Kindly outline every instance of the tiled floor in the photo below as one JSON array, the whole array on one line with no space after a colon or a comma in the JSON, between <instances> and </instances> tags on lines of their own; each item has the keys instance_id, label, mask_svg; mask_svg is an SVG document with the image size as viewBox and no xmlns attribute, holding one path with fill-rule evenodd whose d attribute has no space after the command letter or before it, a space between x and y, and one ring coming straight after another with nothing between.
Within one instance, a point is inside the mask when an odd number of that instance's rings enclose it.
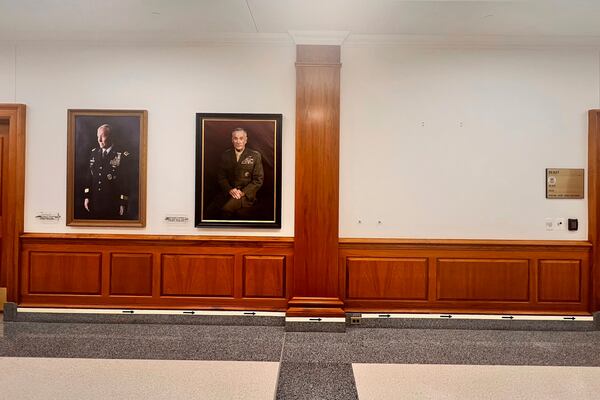
<instances>
[{"instance_id":1,"label":"tiled floor","mask_svg":"<svg viewBox=\"0 0 600 400\"><path fill-rule=\"evenodd\" d=\"M110 399L121 398L168 399L172 398L233 399L432 399L445 398L468 399L596 399L600 390L600 331L573 332L349 328L346 333L315 333L285 332L283 326L233 326L6 322L0 323L0 399Z\"/></svg>"},{"instance_id":2,"label":"tiled floor","mask_svg":"<svg viewBox=\"0 0 600 400\"><path fill-rule=\"evenodd\" d=\"M505 366L474 365L364 364L353 364L353 368L360 400L390 400L401 399L412 400L465 399L469 400L492 399L528 400L541 399L598 399L600 392L600 367L531 366Z\"/></svg>"}]
</instances>

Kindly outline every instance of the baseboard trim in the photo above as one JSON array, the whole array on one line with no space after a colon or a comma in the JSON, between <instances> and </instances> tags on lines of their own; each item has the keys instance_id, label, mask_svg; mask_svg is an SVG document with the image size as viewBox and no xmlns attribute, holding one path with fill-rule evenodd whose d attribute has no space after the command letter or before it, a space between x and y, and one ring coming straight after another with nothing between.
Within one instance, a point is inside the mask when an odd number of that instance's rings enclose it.
<instances>
[{"instance_id":1,"label":"baseboard trim","mask_svg":"<svg viewBox=\"0 0 600 400\"><path fill-rule=\"evenodd\" d=\"M4 288L0 287L0 312L2 312L4 305L7 301L7 288Z\"/></svg>"}]
</instances>

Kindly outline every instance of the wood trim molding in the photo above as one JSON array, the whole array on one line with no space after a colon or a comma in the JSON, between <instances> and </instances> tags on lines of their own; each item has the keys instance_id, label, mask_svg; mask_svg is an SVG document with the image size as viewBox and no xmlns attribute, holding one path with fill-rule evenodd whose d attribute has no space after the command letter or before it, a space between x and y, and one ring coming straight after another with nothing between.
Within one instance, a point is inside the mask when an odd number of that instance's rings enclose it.
<instances>
[{"instance_id":1,"label":"wood trim molding","mask_svg":"<svg viewBox=\"0 0 600 400\"><path fill-rule=\"evenodd\" d=\"M600 243L600 197L600 110L590 110L588 113L588 120L589 124L588 129L588 237L593 246L592 257L592 311L600 311L600 253L599 249Z\"/></svg>"},{"instance_id":2,"label":"wood trim molding","mask_svg":"<svg viewBox=\"0 0 600 400\"><path fill-rule=\"evenodd\" d=\"M9 156L7 166L8 171L7 180L3 189L6 194L3 200L5 202L3 209L11 211L4 214L2 221L2 250L1 261L7 270L7 301L18 302L19 236L23 232L24 218L25 157L26 123L26 106L22 104L0 104L0 120L7 120L9 125Z\"/></svg>"},{"instance_id":3,"label":"wood trim molding","mask_svg":"<svg viewBox=\"0 0 600 400\"><path fill-rule=\"evenodd\" d=\"M375 250L394 249L398 250L403 249L427 249L431 250L436 249L441 250L445 249L462 250L493 250L516 251L538 250L551 249L554 251L571 251L577 249L592 247L592 241L580 241L516 240L475 240L453 239L376 239L351 238L340 239L340 249L362 249L369 248Z\"/></svg>"},{"instance_id":4,"label":"wood trim molding","mask_svg":"<svg viewBox=\"0 0 600 400\"><path fill-rule=\"evenodd\" d=\"M288 311L288 315L303 316L343 315L342 303L340 297L338 254L339 200L339 137L340 115L340 46L330 45L298 45L296 62L296 152L295 189L295 229L293 283L292 292L294 298L310 298L308 302L299 301L298 306ZM337 302L333 308L331 301Z\"/></svg>"},{"instance_id":5,"label":"wood trim molding","mask_svg":"<svg viewBox=\"0 0 600 400\"><path fill-rule=\"evenodd\" d=\"M20 236L24 243L31 244L55 243L62 240L65 244L92 240L96 243L103 244L124 241L130 244L158 244L162 246L218 246L227 245L232 247L241 246L284 247L292 247L295 239L291 237L261 237L239 236L203 236L181 235L155 235L133 234L74 234L62 233L58 234L48 233L25 233Z\"/></svg>"}]
</instances>

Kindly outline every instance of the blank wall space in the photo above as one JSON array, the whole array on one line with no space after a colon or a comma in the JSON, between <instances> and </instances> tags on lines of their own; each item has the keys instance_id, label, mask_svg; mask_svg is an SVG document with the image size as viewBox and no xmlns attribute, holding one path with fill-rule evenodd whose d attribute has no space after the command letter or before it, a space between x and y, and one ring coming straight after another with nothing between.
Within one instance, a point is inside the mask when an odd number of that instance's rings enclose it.
<instances>
[{"instance_id":1,"label":"blank wall space","mask_svg":"<svg viewBox=\"0 0 600 400\"><path fill-rule=\"evenodd\" d=\"M472 238L477 239L587 239L587 192L585 200L545 200L545 168L587 168L587 110L598 107L598 55L597 51L465 49L421 49L367 45L343 48L340 189L340 236L346 237ZM544 222L545 217L579 218L579 232L546 232Z\"/></svg>"},{"instance_id":2,"label":"blank wall space","mask_svg":"<svg viewBox=\"0 0 600 400\"><path fill-rule=\"evenodd\" d=\"M8 45L0 45L0 103L11 103L15 101L15 61L14 46Z\"/></svg>"}]
</instances>

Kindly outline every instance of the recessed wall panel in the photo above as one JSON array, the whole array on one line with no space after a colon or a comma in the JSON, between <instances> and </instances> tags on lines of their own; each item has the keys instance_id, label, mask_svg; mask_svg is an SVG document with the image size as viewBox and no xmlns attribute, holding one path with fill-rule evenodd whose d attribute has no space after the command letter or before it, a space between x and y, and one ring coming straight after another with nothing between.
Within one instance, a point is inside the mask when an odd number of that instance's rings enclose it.
<instances>
[{"instance_id":1,"label":"recessed wall panel","mask_svg":"<svg viewBox=\"0 0 600 400\"><path fill-rule=\"evenodd\" d=\"M437 259L437 300L487 301L529 301L529 260L507 259Z\"/></svg>"},{"instance_id":2,"label":"recessed wall panel","mask_svg":"<svg viewBox=\"0 0 600 400\"><path fill-rule=\"evenodd\" d=\"M226 255L164 255L162 258L162 287L161 294L165 296L234 296L234 256Z\"/></svg>"},{"instance_id":3,"label":"recessed wall panel","mask_svg":"<svg viewBox=\"0 0 600 400\"><path fill-rule=\"evenodd\" d=\"M152 254L111 254L110 283L110 294L119 295L133 295L148 296L152 294Z\"/></svg>"},{"instance_id":4,"label":"recessed wall panel","mask_svg":"<svg viewBox=\"0 0 600 400\"><path fill-rule=\"evenodd\" d=\"M285 256L244 256L244 297L285 297Z\"/></svg>"},{"instance_id":5,"label":"recessed wall panel","mask_svg":"<svg viewBox=\"0 0 600 400\"><path fill-rule=\"evenodd\" d=\"M29 293L36 294L100 294L101 290L101 253L59 253L31 252L29 262Z\"/></svg>"},{"instance_id":6,"label":"recessed wall panel","mask_svg":"<svg viewBox=\"0 0 600 400\"><path fill-rule=\"evenodd\" d=\"M347 262L347 297L358 299L394 299L427 300L428 267L428 262L426 258L394 258L348 257Z\"/></svg>"},{"instance_id":7,"label":"recessed wall panel","mask_svg":"<svg viewBox=\"0 0 600 400\"><path fill-rule=\"evenodd\" d=\"M581 262L578 260L540 260L538 274L538 293L539 301L544 302L577 302L581 301L581 283L582 279Z\"/></svg>"}]
</instances>

